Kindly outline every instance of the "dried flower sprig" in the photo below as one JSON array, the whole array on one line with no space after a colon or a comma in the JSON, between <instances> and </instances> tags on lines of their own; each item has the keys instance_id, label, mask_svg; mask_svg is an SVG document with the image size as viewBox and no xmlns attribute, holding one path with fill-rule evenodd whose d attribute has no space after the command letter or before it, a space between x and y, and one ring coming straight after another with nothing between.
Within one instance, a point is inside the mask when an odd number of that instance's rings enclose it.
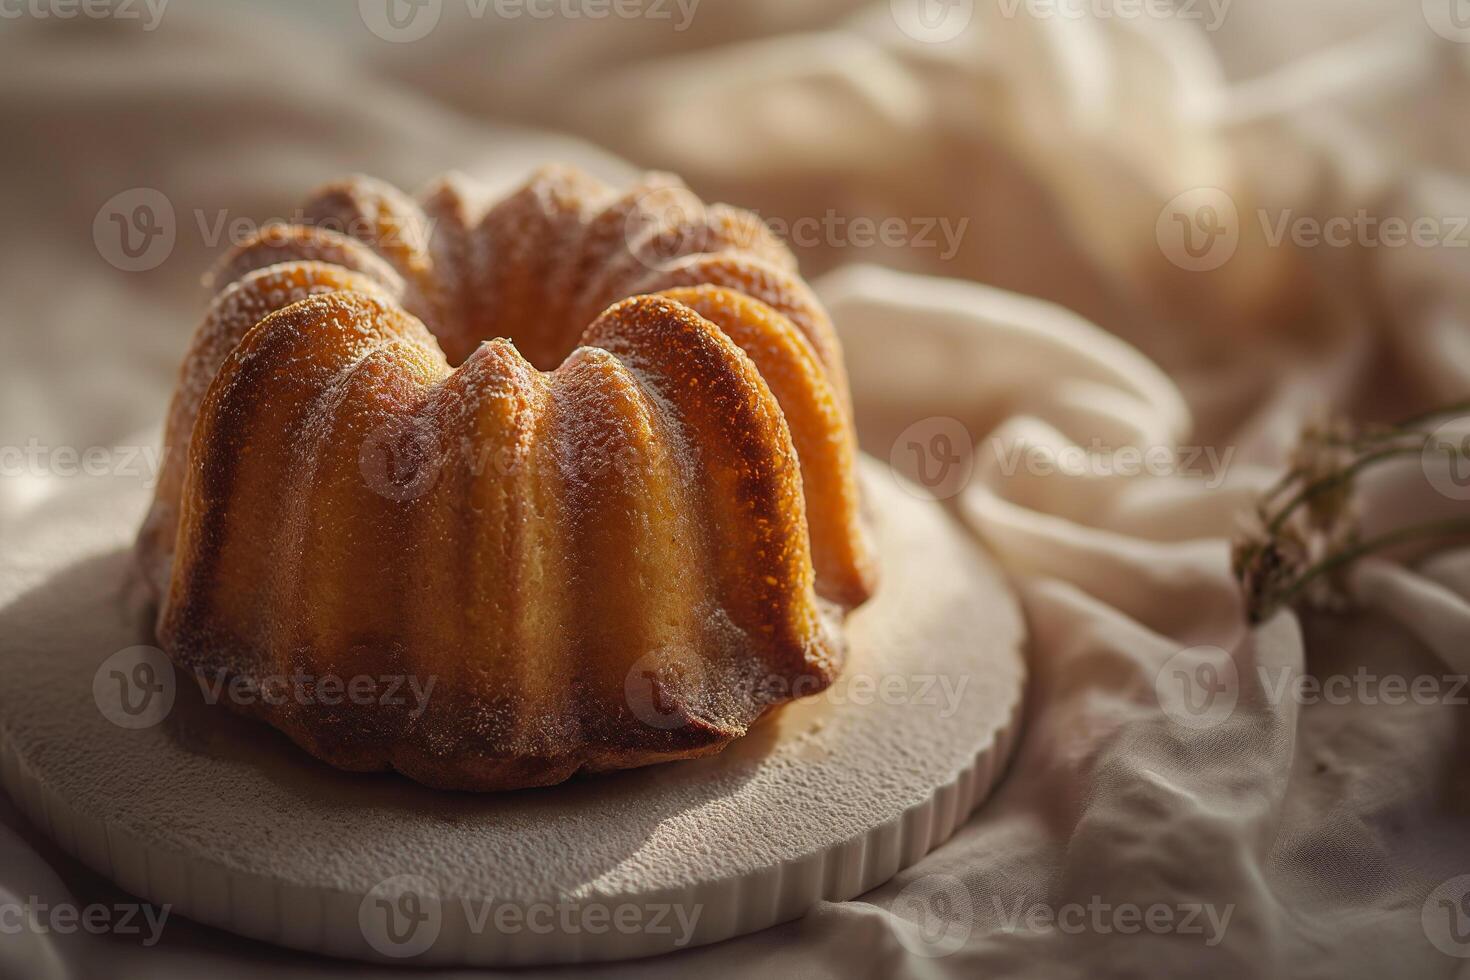
<instances>
[{"instance_id":1,"label":"dried flower sprig","mask_svg":"<svg viewBox=\"0 0 1470 980\"><path fill-rule=\"evenodd\" d=\"M1470 533L1470 515L1415 524L1366 539L1361 534L1354 492L1357 474L1385 460L1424 454L1430 433L1425 427L1449 417L1470 413L1470 401L1448 405L1389 426L1379 425L1355 429L1342 422L1307 427L1283 477L1266 492L1243 522L1232 544L1232 570L1243 592L1250 621L1261 622L1283 607L1301 601L1320 608L1337 609L1346 605L1344 574L1355 560L1377 551L1416 540Z\"/></svg>"}]
</instances>

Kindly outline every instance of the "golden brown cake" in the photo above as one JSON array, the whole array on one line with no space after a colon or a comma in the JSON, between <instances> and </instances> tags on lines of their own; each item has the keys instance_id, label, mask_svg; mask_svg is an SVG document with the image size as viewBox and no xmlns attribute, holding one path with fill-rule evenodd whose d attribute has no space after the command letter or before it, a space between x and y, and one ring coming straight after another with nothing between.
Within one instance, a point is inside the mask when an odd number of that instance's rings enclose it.
<instances>
[{"instance_id":1,"label":"golden brown cake","mask_svg":"<svg viewBox=\"0 0 1470 980\"><path fill-rule=\"evenodd\" d=\"M717 752L773 707L830 685L844 658L839 617L870 595L874 571L859 521L850 408L839 348L826 313L797 275L793 256L752 214L699 201L675 179L655 174L620 194L576 169L541 169L519 191L490 204L466 180L442 178L416 202L378 181L353 177L316 193L298 225L269 227L226 257L213 280L219 291L193 341L167 418L165 466L137 550L158 601L157 637L174 661L227 704L272 723L321 760L351 770L395 769L429 785L488 790L556 783L579 771L629 767Z\"/></svg>"}]
</instances>

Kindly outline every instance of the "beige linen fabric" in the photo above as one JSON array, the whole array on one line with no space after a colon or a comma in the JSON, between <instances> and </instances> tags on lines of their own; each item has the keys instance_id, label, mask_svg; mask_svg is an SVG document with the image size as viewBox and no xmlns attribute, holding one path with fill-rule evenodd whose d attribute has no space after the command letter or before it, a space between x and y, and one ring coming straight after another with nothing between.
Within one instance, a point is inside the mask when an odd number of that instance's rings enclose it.
<instances>
[{"instance_id":1,"label":"beige linen fabric","mask_svg":"<svg viewBox=\"0 0 1470 980\"><path fill-rule=\"evenodd\" d=\"M1413 552L1363 564L1350 579L1362 611L1339 616L1285 614L1248 631L1226 565L1233 516L1276 476L1302 423L1329 409L1380 420L1470 394L1470 129L1470 45L1451 39L1437 1L1235 0L1215 24L1202 2L1169 17L1105 15L1107 4L1062 4L1085 16L1044 15L1050 5L976 0L968 27L942 44L900 30L904 2L701 0L682 31L673 20L472 16L476 6L446 1L437 27L414 44L374 37L351 4L260 18L173 0L154 31L130 21L23 17L0 24L0 189L7 221L0 231L0 446L98 446L151 440L184 345L205 301L195 279L228 241L218 220L284 218L312 185L344 171L365 171L411 187L449 167L508 182L542 159L571 159L616 180L645 165L678 171L703 195L754 207L780 226L827 222L801 255L842 330L866 450L914 470L945 446L966 470L949 504L1014 577L1033 633L1030 723L1007 783L953 840L876 892L765 933L653 962L586 970L611 975L929 976L1456 976L1470 952L1457 877L1468 873L1466 711L1452 678L1470 669L1470 551ZM31 976L299 976L356 971L173 922L157 950L91 936L5 936L0 969ZM92 225L107 200L139 187L160 191L173 209L177 238L165 261L144 272L120 271ZM110 894L6 812L0 835L0 891L62 902ZM1409 460L1364 480L1364 525L1378 529L1465 510ZM1179 238L1205 201L1233 213L1234 253L1200 272ZM853 218L966 223L954 246L861 244ZM40 511L60 476L24 473L0 479L0 529ZM1057 472L1035 465L1104 443L1166 464ZM1437 240L1395 247L1375 239L1389 216L1433 218ZM1361 213L1381 223L1341 245L1313 245L1298 232ZM1223 678L1228 701L1188 712L1189 678ZM1383 679L1438 680L1439 695L1391 703ZM1291 696L1301 675L1339 682L1346 695Z\"/></svg>"}]
</instances>

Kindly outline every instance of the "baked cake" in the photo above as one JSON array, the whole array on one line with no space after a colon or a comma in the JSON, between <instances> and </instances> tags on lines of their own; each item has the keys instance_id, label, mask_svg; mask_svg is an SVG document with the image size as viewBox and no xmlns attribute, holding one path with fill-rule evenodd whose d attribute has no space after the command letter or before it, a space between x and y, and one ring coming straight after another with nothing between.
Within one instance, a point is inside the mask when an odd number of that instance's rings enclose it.
<instances>
[{"instance_id":1,"label":"baked cake","mask_svg":"<svg viewBox=\"0 0 1470 980\"><path fill-rule=\"evenodd\" d=\"M859 520L851 412L838 343L825 312L797 274L793 256L751 213L701 202L674 178L653 174L622 194L574 168L550 167L496 203L463 178L441 178L416 201L377 180L355 177L318 191L296 225L268 227L225 257L212 280L219 290L189 349L167 419L164 469L137 547L143 572L158 600L157 639L177 664L197 677L232 707L270 722L318 758L347 770L395 769L431 786L487 790L558 783L576 772L630 767L717 752L771 708L830 685L842 663L841 615L869 597L875 573Z\"/></svg>"}]
</instances>

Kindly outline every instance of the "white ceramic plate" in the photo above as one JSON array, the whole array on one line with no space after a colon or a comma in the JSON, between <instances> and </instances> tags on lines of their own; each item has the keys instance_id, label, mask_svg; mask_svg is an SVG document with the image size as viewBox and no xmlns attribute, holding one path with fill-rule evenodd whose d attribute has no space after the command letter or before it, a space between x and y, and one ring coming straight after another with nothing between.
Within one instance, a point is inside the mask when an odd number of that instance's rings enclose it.
<instances>
[{"instance_id":1,"label":"white ceramic plate","mask_svg":"<svg viewBox=\"0 0 1470 980\"><path fill-rule=\"evenodd\" d=\"M564 963L630 958L723 940L800 916L818 900L847 900L877 886L948 838L995 786L1016 736L1025 678L1022 618L1002 578L961 528L877 463L864 461L864 478L884 575L878 596L850 619L851 662L833 689L789 708L716 757L582 779L549 789L482 795L435 792L392 774L354 776L317 763L273 730L206 703L194 684L167 671L149 672L147 617L131 578L131 538L148 500L140 481L117 477L76 479L44 503L0 559L0 776L19 806L61 846L128 890L201 922L272 943L344 957L423 963L491 965Z\"/></svg>"}]
</instances>

